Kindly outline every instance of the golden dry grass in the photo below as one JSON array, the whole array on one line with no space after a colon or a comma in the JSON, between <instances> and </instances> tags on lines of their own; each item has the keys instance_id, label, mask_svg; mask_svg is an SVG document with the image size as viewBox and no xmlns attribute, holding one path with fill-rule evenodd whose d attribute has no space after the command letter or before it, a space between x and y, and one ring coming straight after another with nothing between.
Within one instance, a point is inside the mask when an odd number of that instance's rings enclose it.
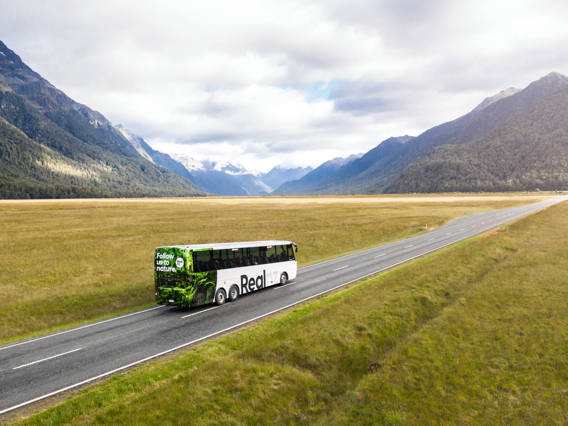
<instances>
[{"instance_id":1,"label":"golden dry grass","mask_svg":"<svg viewBox=\"0 0 568 426\"><path fill-rule=\"evenodd\" d=\"M0 264L0 288L4 301L0 307L0 340L40 332L71 323L83 321L153 303L153 250L157 245L271 239L287 239L299 243L299 264L305 264L409 236L422 231L426 225L433 227L465 214L539 201L546 198L547 194L450 195L433 196L285 197L158 199L128 199L0 201L0 218L3 228L0 238L2 253Z\"/></svg>"}]
</instances>

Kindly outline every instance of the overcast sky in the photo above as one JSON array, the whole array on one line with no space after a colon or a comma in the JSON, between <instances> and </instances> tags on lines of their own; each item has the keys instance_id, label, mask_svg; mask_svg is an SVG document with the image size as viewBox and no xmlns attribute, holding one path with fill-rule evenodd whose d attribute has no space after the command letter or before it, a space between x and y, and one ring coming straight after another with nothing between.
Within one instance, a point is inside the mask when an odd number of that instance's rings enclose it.
<instances>
[{"instance_id":1,"label":"overcast sky","mask_svg":"<svg viewBox=\"0 0 568 426\"><path fill-rule=\"evenodd\" d=\"M367 151L389 136L416 135L433 126L467 113L485 98L509 86L522 87L552 71L568 74L568 1L478 0L471 1L369 0L319 1L139 1L58 1L0 0L0 39L36 71L75 100L103 113L111 121L143 137L156 149L169 153L189 154L198 159L227 160L263 172L277 164L313 166L331 158Z\"/></svg>"}]
</instances>

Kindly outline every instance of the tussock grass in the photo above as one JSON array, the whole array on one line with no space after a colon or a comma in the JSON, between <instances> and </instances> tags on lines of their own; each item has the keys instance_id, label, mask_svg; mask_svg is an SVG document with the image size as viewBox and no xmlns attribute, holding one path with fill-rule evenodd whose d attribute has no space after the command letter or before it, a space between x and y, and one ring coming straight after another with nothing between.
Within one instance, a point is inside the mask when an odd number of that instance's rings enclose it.
<instances>
[{"instance_id":1,"label":"tussock grass","mask_svg":"<svg viewBox=\"0 0 568 426\"><path fill-rule=\"evenodd\" d=\"M156 246L174 244L271 239L295 240L300 246L299 262L304 265L309 263L419 233L426 224L435 226L458 216L479 211L538 201L547 196L540 194L510 195L465 196L385 197L250 198L98 200L0 201L0 223L4 224L0 237L0 292L4 301L0 305L0 342L42 332L59 327L100 318L153 303L153 251Z\"/></svg>"},{"instance_id":2,"label":"tussock grass","mask_svg":"<svg viewBox=\"0 0 568 426\"><path fill-rule=\"evenodd\" d=\"M188 351L136 369L89 388L60 405L23 421L27 424L63 424L67 423L102 424L212 424L272 423L297 424L565 424L568 420L568 304L568 245L568 203L563 203L493 232L446 249L283 313L246 329L201 344Z\"/></svg>"}]
</instances>

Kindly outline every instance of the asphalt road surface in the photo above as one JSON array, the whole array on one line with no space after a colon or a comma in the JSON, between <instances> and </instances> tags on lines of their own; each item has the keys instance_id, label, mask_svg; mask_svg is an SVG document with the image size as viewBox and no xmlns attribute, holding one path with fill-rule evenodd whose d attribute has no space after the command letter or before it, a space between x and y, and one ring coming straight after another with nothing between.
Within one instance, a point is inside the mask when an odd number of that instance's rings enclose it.
<instances>
[{"instance_id":1,"label":"asphalt road surface","mask_svg":"<svg viewBox=\"0 0 568 426\"><path fill-rule=\"evenodd\" d=\"M191 310L160 306L16 343L0 346L0 415L48 397L83 385L179 349L232 330L366 277L481 233L535 211L567 199L568 197L557 197L546 201L530 205L465 216L436 229L414 237L300 268L296 279L284 286L271 287L240 298L234 303Z\"/></svg>"}]
</instances>

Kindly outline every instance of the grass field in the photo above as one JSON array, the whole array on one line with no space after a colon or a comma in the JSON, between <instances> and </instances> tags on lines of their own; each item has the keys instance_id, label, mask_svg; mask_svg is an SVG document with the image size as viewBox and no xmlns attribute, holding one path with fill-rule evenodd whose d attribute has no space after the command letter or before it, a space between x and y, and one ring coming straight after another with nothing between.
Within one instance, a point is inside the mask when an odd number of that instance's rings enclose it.
<instances>
[{"instance_id":1,"label":"grass field","mask_svg":"<svg viewBox=\"0 0 568 426\"><path fill-rule=\"evenodd\" d=\"M189 351L146 365L89 388L59 405L24 421L28 424L174 424L179 423L212 424L272 423L347 424L562 424L568 423L568 244L568 203L563 203L495 231L443 250L265 320L256 325L197 346Z\"/></svg>"},{"instance_id":2,"label":"grass field","mask_svg":"<svg viewBox=\"0 0 568 426\"><path fill-rule=\"evenodd\" d=\"M247 198L94 200L0 201L0 221L3 225L0 241L2 252L0 263L0 290L3 300L0 306L0 343L148 305L153 303L153 251L155 246L173 244L270 239L284 239L296 241L300 247L299 260L301 265L412 235L461 215L533 202L546 198L547 194L511 194L462 196L453 194L434 196Z\"/></svg>"}]
</instances>

